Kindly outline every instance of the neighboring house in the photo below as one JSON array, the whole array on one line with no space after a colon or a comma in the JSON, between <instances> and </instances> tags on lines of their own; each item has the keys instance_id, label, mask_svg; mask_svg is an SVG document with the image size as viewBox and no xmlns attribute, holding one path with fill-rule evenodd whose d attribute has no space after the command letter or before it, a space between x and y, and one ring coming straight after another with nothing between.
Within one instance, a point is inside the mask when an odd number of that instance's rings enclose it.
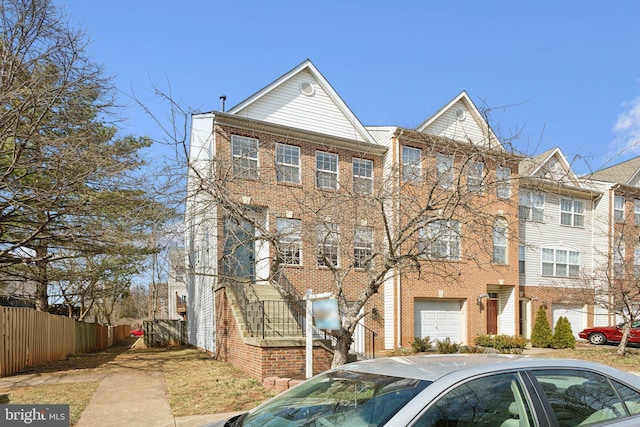
<instances>
[{"instance_id":1,"label":"neighboring house","mask_svg":"<svg viewBox=\"0 0 640 427\"><path fill-rule=\"evenodd\" d=\"M583 277L592 273L594 268L594 229L597 209L601 206L602 193L578 178L573 172L569 163L558 147L519 163L520 189L518 198L519 210L519 237L520 241L519 256L520 282L520 335L530 339L535 313L541 305L545 307L551 324L555 325L560 316L565 316L570 321L574 335L593 323L591 306L584 301L576 301L574 293L568 291L586 286Z\"/></svg>"},{"instance_id":2,"label":"neighboring house","mask_svg":"<svg viewBox=\"0 0 640 427\"><path fill-rule=\"evenodd\" d=\"M435 210L446 206L452 189L465 194L456 203L464 205L454 217L447 221L453 231L441 241L432 243L435 252L427 256L439 260L422 268L421 274L395 274L385 287L385 348L406 347L417 337L428 337L434 341L447 340L472 345L475 336L485 334L517 334L519 284L518 280L517 245L513 244L517 229L517 206L518 182L514 179L519 158L505 151L499 141L467 94L463 91L414 130L395 127L366 127L380 143L390 146L389 153L398 153L396 159L388 154L386 161L401 169L396 185L399 200L395 216L410 215L405 220L411 220L412 207L417 199L431 197ZM442 188L442 196L426 196L423 191L433 194L432 190ZM481 241L483 248L476 247Z\"/></svg>"},{"instance_id":3,"label":"neighboring house","mask_svg":"<svg viewBox=\"0 0 640 427\"><path fill-rule=\"evenodd\" d=\"M306 61L228 111L195 114L192 119L186 213L186 251L187 317L190 343L237 364L257 377L299 375L305 349L294 319L271 323L284 310L296 311L275 290L286 287L302 295L308 289L319 292L336 291L330 265L345 273L342 291L351 302L368 278L363 260L382 248L383 221L396 227L417 220L411 214L414 203L434 199L430 223L425 223L417 239L402 244L432 248L416 261L426 268L402 275L390 274L384 286L370 299L353 347L363 352L409 346L416 336L472 344L474 337L483 333L517 335L521 295L518 277L517 216L518 182L515 178L520 158L506 152L464 91L415 130L392 127L364 127L313 64ZM455 185L467 194L467 216L453 216L444 221L432 219L447 214ZM367 203L374 203L377 190L391 191L384 220L369 213ZM338 190L360 194L362 208L346 210L336 197ZM320 344L313 348L318 369L326 368L330 355ZM472 215L483 214L487 224L473 223ZM275 256L280 270L273 271Z\"/></svg>"},{"instance_id":4,"label":"neighboring house","mask_svg":"<svg viewBox=\"0 0 640 427\"><path fill-rule=\"evenodd\" d=\"M168 318L175 320L186 320L187 294L185 265L184 263L185 257L183 249L174 248L170 251L169 258L170 264L168 278Z\"/></svg>"},{"instance_id":5,"label":"neighboring house","mask_svg":"<svg viewBox=\"0 0 640 427\"><path fill-rule=\"evenodd\" d=\"M596 317L594 321L595 325L614 325L623 319L602 307L617 308L621 306L615 289L623 289L625 285L633 289L630 294L635 301L630 305L632 310L637 311L640 307L639 293L640 287L640 156L582 177L587 183L603 192L603 200L600 205L594 230L595 269L603 278L597 298L605 299L605 304L596 304L594 310ZM606 289L610 285L614 290Z\"/></svg>"}]
</instances>

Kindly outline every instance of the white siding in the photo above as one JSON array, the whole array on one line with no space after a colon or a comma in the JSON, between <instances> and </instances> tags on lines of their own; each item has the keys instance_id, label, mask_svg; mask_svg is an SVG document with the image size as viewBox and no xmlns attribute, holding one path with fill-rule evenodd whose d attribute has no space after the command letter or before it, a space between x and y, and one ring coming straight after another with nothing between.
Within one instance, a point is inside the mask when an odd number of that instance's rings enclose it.
<instances>
[{"instance_id":1,"label":"white siding","mask_svg":"<svg viewBox=\"0 0 640 427\"><path fill-rule=\"evenodd\" d=\"M475 120L463 101L459 101L446 111L425 129L422 131L425 133L445 137L462 142L470 142L474 144L483 145L488 144L488 136L486 128L484 132ZM459 120L456 117L456 111L461 108L465 113L465 120Z\"/></svg>"},{"instance_id":2,"label":"white siding","mask_svg":"<svg viewBox=\"0 0 640 427\"><path fill-rule=\"evenodd\" d=\"M384 308L384 313L383 315L385 320L384 327L384 349L393 349L396 347L395 338L395 326L396 321L394 291L395 283L393 277L388 277L385 281L383 286Z\"/></svg>"},{"instance_id":3,"label":"white siding","mask_svg":"<svg viewBox=\"0 0 640 427\"><path fill-rule=\"evenodd\" d=\"M199 185L198 179L194 173L188 173L187 182L187 200L185 208L185 253L187 300L187 322L189 343L197 347L213 352L215 351L215 319L214 310L215 266L217 250L216 220L217 211L206 194L195 192ZM210 170L215 149L212 133L214 116L210 114L193 115L192 122L189 157L191 164L207 175Z\"/></svg>"},{"instance_id":4,"label":"white siding","mask_svg":"<svg viewBox=\"0 0 640 427\"><path fill-rule=\"evenodd\" d=\"M356 123L352 123L344 112L340 109L329 95L318 83L309 71L304 70L275 88L266 96L262 97L236 113L239 116L297 128L343 138L353 139L357 141L366 141L357 128ZM315 90L313 95L309 96L302 93L300 89L302 83L311 83Z\"/></svg>"},{"instance_id":5,"label":"white siding","mask_svg":"<svg viewBox=\"0 0 640 427\"><path fill-rule=\"evenodd\" d=\"M515 287L500 287L499 294L499 318L498 333L508 335L516 335L516 328L517 320L515 317L515 309L517 301L515 295Z\"/></svg>"},{"instance_id":6,"label":"white siding","mask_svg":"<svg viewBox=\"0 0 640 427\"><path fill-rule=\"evenodd\" d=\"M532 286L545 286L556 287L560 285L572 286L577 284L577 278L566 278L542 276L542 266L541 253L543 246L563 247L580 252L580 273L589 273L593 270L591 225L593 220L592 204L591 200L579 199L585 202L585 227L575 227L560 225L560 201L562 196L545 192L544 222L540 223L520 220L520 241L526 243L525 252L525 276L521 275L521 285ZM529 190L521 187L520 192Z\"/></svg>"}]
</instances>

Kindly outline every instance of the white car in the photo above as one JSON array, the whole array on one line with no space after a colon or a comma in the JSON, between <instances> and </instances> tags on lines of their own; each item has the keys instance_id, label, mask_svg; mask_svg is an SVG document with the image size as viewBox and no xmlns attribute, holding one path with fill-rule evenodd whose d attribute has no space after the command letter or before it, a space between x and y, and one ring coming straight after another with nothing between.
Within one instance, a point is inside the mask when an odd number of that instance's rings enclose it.
<instances>
[{"instance_id":1,"label":"white car","mask_svg":"<svg viewBox=\"0 0 640 427\"><path fill-rule=\"evenodd\" d=\"M248 427L292 427L296 426L339 427L410 426L428 427L473 426L518 427L563 427L588 425L625 426L640 426L640 377L604 365L568 359L552 359L492 354L457 354L383 358L347 364L320 374L277 396L248 412L209 426Z\"/></svg>"}]
</instances>

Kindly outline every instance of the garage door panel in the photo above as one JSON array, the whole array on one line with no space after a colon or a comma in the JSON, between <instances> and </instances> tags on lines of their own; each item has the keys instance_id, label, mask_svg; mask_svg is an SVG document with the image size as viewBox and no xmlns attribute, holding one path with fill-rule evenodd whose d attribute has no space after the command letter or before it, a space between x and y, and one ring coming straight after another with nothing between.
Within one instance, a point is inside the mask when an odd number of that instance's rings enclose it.
<instances>
[{"instance_id":1,"label":"garage door panel","mask_svg":"<svg viewBox=\"0 0 640 427\"><path fill-rule=\"evenodd\" d=\"M423 338L428 336L434 341L441 341L448 338L453 342L461 342L460 337L461 315L461 305L459 301L416 301L414 308L414 335Z\"/></svg>"}]
</instances>

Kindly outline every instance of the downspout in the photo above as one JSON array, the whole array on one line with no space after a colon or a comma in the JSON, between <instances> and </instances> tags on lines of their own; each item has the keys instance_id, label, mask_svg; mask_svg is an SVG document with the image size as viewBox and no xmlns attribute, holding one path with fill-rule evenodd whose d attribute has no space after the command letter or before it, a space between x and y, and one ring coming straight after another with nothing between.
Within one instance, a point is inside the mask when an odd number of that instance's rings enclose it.
<instances>
[{"instance_id":1,"label":"downspout","mask_svg":"<svg viewBox=\"0 0 640 427\"><path fill-rule=\"evenodd\" d=\"M398 136L397 131L392 138L392 167L396 167L398 171L396 179L396 191L393 192L394 196L394 202L393 212L395 227L397 227L399 222L399 193L401 189L401 169L399 151L399 137L402 133L402 130ZM402 287L402 276L398 274L394 274L396 282L396 290L397 312L396 316L397 332L396 340L398 349L402 346L402 295L401 291Z\"/></svg>"}]
</instances>

